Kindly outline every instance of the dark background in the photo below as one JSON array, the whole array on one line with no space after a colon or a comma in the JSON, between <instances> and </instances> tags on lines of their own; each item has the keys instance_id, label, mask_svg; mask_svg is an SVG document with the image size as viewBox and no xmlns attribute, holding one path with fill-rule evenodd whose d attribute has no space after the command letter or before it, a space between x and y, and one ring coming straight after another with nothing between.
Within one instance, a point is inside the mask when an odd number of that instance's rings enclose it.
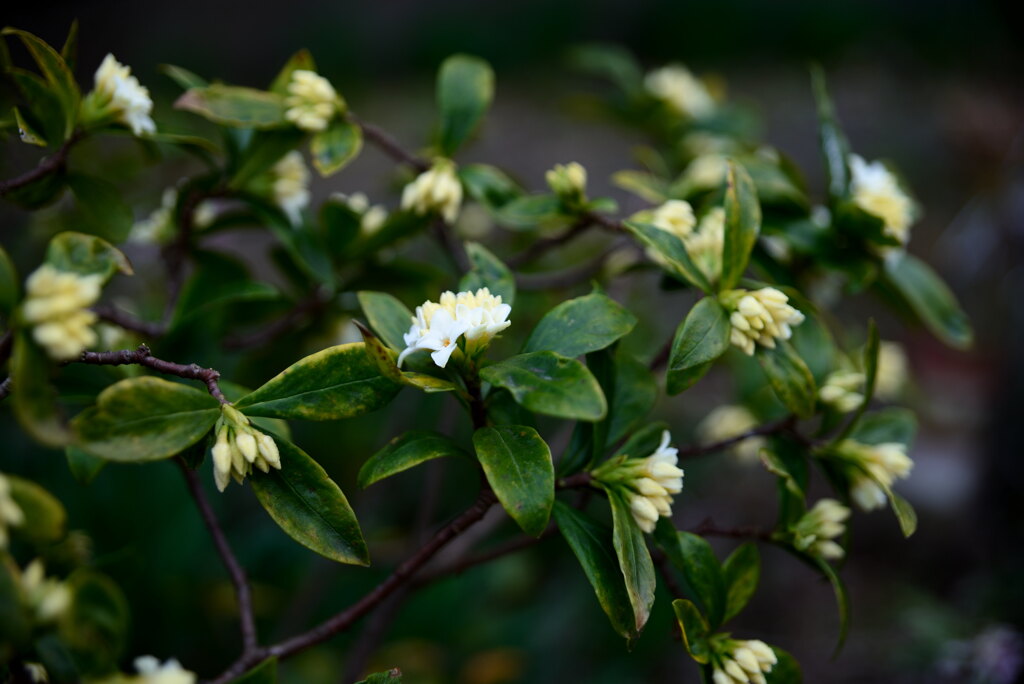
<instances>
[{"instance_id":1,"label":"dark background","mask_svg":"<svg viewBox=\"0 0 1024 684\"><path fill-rule=\"evenodd\" d=\"M164 112L178 91L156 68L170 62L227 82L263 87L292 52L305 46L355 111L395 132L410 148L427 139L433 120L433 72L446 55L462 50L488 58L497 70L497 100L482 137L463 158L497 163L537 189L551 163L575 159L587 165L594 189L622 199L624 212L640 208L606 181L613 171L627 167L637 133L574 117L568 95L594 86L564 67L565 48L582 41L619 42L650 66L676 60L725 78L731 96L761 113L764 139L798 160L818 198L822 183L806 64L815 59L826 67L842 121L855 151L896 161L925 208L910 249L935 265L957 292L976 327L977 343L968 354L950 351L919 330L883 320L883 337L904 342L916 376L910 397L923 425L913 453L917 466L901 489L922 515L918 534L905 542L888 513L857 516L846 576L854 607L852 633L843 654L829 661L837 623L829 588L784 554L765 548L762 588L735 627L736 637L764 638L795 653L809 682L1012 682L1013 664L1024 658L1024 517L1021 505L1024 296L1024 15L1018 2L506 2L248 3L187 1L171 3L73 2L7 3L2 20L59 45L72 18L81 20L79 76L83 84L108 50L130 65ZM404 605L374 663L404 667L410 682L609 682L697 681L681 645L670 637L668 602L662 596L651 626L632 655L615 640L571 556L553 539L534 551L440 584ZM172 465L108 468L89 489L73 483L61 458L4 437L5 469L36 478L67 502L72 524L92 534L97 562L123 584L134 609L133 654L171 655L207 675L232 659L237 645L230 588ZM265 638L280 637L351 601L375 580L374 571L334 567L287 542L245 491L235 487L219 500L228 532L252 574ZM443 415L410 416L404 395L389 426L378 415L357 426L301 425L297 439L343 484L363 522L378 572L391 567L406 554L399 542L425 478L437 477L442 465L358 493L352 476L360 463L391 435L412 425L446 420ZM689 526L708 516L733 524L765 522L774 515L771 479L758 469L719 461L692 464L676 521ZM355 165L316 188L318 192L367 190L393 207L397 197L385 194L391 164L369 149ZM288 681L338 681L349 639L344 637L289 664ZM714 407L715 396L687 394L658 408L679 425L691 425ZM180 170L148 173L133 190L142 217ZM0 233L5 245L27 216L4 209ZM246 380L256 384L279 369L248 366ZM671 330L684 308L661 314L658 330ZM561 567L543 573L543 554L555 554ZM452 488L468 473L443 466ZM853 301L854 312L874 312L874 302ZM4 410L2 435L18 434ZM1 161L7 177L18 158ZM465 504L453 493L451 513Z\"/></svg>"}]
</instances>

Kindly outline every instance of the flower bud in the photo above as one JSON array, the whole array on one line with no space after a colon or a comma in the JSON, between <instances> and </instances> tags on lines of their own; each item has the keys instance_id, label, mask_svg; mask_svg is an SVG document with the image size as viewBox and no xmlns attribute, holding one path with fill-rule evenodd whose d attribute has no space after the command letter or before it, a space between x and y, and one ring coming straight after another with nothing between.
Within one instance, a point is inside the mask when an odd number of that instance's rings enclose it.
<instances>
[{"instance_id":1,"label":"flower bud","mask_svg":"<svg viewBox=\"0 0 1024 684\"><path fill-rule=\"evenodd\" d=\"M792 335L791 327L802 323L805 318L802 313L788 304L788 297L776 288L767 287L752 291L740 289L730 290L720 295L721 302L730 312L731 333L730 341L748 355L753 355L756 343L768 348L775 348L777 339L788 340Z\"/></svg>"},{"instance_id":2,"label":"flower bud","mask_svg":"<svg viewBox=\"0 0 1024 684\"><path fill-rule=\"evenodd\" d=\"M552 191L563 203L571 208L577 207L585 202L586 196L587 173L584 167L575 161L565 165L557 164L545 174L546 182Z\"/></svg>"},{"instance_id":3,"label":"flower bud","mask_svg":"<svg viewBox=\"0 0 1024 684\"><path fill-rule=\"evenodd\" d=\"M33 337L52 359L62 361L76 358L88 347L95 344L97 337L91 327L97 320L96 314L86 308L95 303L101 293L102 277L97 274L84 276L73 272L61 271L49 264L43 264L26 279L26 297L21 310L22 319L33 327Z\"/></svg>"},{"instance_id":4,"label":"flower bud","mask_svg":"<svg viewBox=\"0 0 1024 684\"><path fill-rule=\"evenodd\" d=\"M866 212L880 219L883 223L883 233L905 247L910 238L910 228L915 218L916 208L914 203L900 185L895 175L880 162L867 162L858 155L852 153L849 157L850 174L850 190L855 204ZM880 245L877 250L883 253L892 251L893 247Z\"/></svg>"},{"instance_id":5,"label":"flower bud","mask_svg":"<svg viewBox=\"0 0 1024 684\"><path fill-rule=\"evenodd\" d=\"M289 219L294 226L302 222L302 212L309 204L311 195L309 191L310 173L300 151L292 150L282 157L272 168L272 192L273 200Z\"/></svg>"},{"instance_id":6,"label":"flower bud","mask_svg":"<svg viewBox=\"0 0 1024 684\"><path fill-rule=\"evenodd\" d=\"M682 65L673 64L651 72L645 78L644 84L647 91L655 98L665 103L678 113L691 118L705 118L714 112L716 104L706 86Z\"/></svg>"},{"instance_id":7,"label":"flower bud","mask_svg":"<svg viewBox=\"0 0 1024 684\"><path fill-rule=\"evenodd\" d=\"M131 74L131 69L117 61L112 55L108 53L95 73L95 87L82 101L82 123L87 126L113 120L127 125L136 136L156 132L156 127L151 117L153 103L148 90L140 84L136 77Z\"/></svg>"},{"instance_id":8,"label":"flower bud","mask_svg":"<svg viewBox=\"0 0 1024 684\"><path fill-rule=\"evenodd\" d=\"M401 201L401 207L418 215L439 214L449 224L454 223L460 210L463 195L462 186L457 176L454 162L444 158L437 158L429 169L421 174L404 188Z\"/></svg>"},{"instance_id":9,"label":"flower bud","mask_svg":"<svg viewBox=\"0 0 1024 684\"><path fill-rule=\"evenodd\" d=\"M311 70L297 69L292 74L287 89L289 94L284 102L288 108L285 113L285 119L293 123L300 129L311 132L317 132L325 130L335 115L344 108L344 103L328 80Z\"/></svg>"}]
</instances>

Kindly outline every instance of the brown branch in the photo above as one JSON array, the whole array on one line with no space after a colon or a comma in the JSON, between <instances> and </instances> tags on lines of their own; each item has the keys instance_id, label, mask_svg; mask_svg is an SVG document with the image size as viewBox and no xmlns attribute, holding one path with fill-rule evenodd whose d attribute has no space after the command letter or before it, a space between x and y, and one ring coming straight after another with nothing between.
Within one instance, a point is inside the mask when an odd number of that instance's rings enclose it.
<instances>
[{"instance_id":1,"label":"brown branch","mask_svg":"<svg viewBox=\"0 0 1024 684\"><path fill-rule=\"evenodd\" d=\"M649 370L653 372L657 372L666 366L669 360L674 339L674 337L669 337L651 360L649 364Z\"/></svg>"},{"instance_id":2,"label":"brown branch","mask_svg":"<svg viewBox=\"0 0 1024 684\"><path fill-rule=\"evenodd\" d=\"M703 536L716 536L740 539L752 539L769 542L773 541L771 531L761 528L753 526L749 526L730 528L724 528L718 527L709 517L695 527L689 530L691 533Z\"/></svg>"},{"instance_id":3,"label":"brown branch","mask_svg":"<svg viewBox=\"0 0 1024 684\"><path fill-rule=\"evenodd\" d=\"M408 164L419 172L423 172L430 168L429 162L405 150L394 137L376 125L359 119L355 114L349 112L347 116L349 122L360 127L366 140L375 146L397 162Z\"/></svg>"},{"instance_id":4,"label":"brown branch","mask_svg":"<svg viewBox=\"0 0 1024 684\"><path fill-rule=\"evenodd\" d=\"M126 312L112 306L100 305L93 308L94 312L100 320L113 324L130 331L135 332L149 338L158 338L166 334L168 325L164 322L154 322L142 320Z\"/></svg>"},{"instance_id":5,"label":"brown branch","mask_svg":"<svg viewBox=\"0 0 1024 684\"><path fill-rule=\"evenodd\" d=\"M42 178L49 174L63 170L66 166L69 153L72 147L84 138L84 134L80 131L76 131L73 135L66 140L52 155L41 160L36 167L14 178L4 181L0 181L0 196L5 196Z\"/></svg>"},{"instance_id":6,"label":"brown branch","mask_svg":"<svg viewBox=\"0 0 1024 684\"><path fill-rule=\"evenodd\" d=\"M142 343L137 349L101 352L83 352L80 357L66 363L82 363L92 365L139 365L147 367L160 373L203 382L212 396L223 404L230 404L217 384L221 374L215 369L201 367L194 363L188 365L171 362L153 357L148 346Z\"/></svg>"},{"instance_id":7,"label":"brown branch","mask_svg":"<svg viewBox=\"0 0 1024 684\"><path fill-rule=\"evenodd\" d=\"M536 240L524 250L505 259L505 264L511 268L516 268L529 262L541 256L548 251L571 241L586 232L595 224L587 218L579 220L562 234Z\"/></svg>"},{"instance_id":8,"label":"brown branch","mask_svg":"<svg viewBox=\"0 0 1024 684\"><path fill-rule=\"evenodd\" d=\"M619 221L615 219L599 213L591 211L586 211L581 215L592 223L599 225L603 228L612 232L626 233L628 231L624 225Z\"/></svg>"},{"instance_id":9,"label":"brown branch","mask_svg":"<svg viewBox=\"0 0 1024 684\"><path fill-rule=\"evenodd\" d=\"M219 524L197 474L187 466L183 460L178 459L178 463L185 478L186 483L217 550L234 586L239 608L241 630L243 645L243 654L247 655L258 651L257 634L253 609L252 596L245 572L235 556Z\"/></svg>"}]
</instances>

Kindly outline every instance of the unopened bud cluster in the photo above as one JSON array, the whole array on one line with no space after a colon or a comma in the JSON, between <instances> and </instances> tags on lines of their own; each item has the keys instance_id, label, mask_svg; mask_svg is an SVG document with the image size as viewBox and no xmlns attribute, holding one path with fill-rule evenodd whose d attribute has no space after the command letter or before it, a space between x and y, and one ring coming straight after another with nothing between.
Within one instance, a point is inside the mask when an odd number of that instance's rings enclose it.
<instances>
[{"instance_id":1,"label":"unopened bud cluster","mask_svg":"<svg viewBox=\"0 0 1024 684\"><path fill-rule=\"evenodd\" d=\"M777 339L788 340L792 334L792 327L801 324L805 319L803 313L788 304L789 298L777 288L767 287L752 291L741 289L728 290L720 295L720 301L730 312L731 335L730 341L748 355L754 355L755 343L768 348L775 348Z\"/></svg>"},{"instance_id":2,"label":"unopened bud cluster","mask_svg":"<svg viewBox=\"0 0 1024 684\"><path fill-rule=\"evenodd\" d=\"M118 62L112 55L108 53L95 73L95 87L82 102L83 122L87 124L113 120L127 125L136 136L157 131L151 116L153 104L148 89L141 85L129 67Z\"/></svg>"},{"instance_id":3,"label":"unopened bud cluster","mask_svg":"<svg viewBox=\"0 0 1024 684\"><path fill-rule=\"evenodd\" d=\"M384 224L388 216L388 210L382 205L371 205L366 194L361 192L350 194L338 193L333 193L331 198L346 205L354 212L360 215L360 231L366 236L376 233Z\"/></svg>"},{"instance_id":4,"label":"unopened bud cluster","mask_svg":"<svg viewBox=\"0 0 1024 684\"><path fill-rule=\"evenodd\" d=\"M689 202L682 200L669 200L654 209L640 212L633 216L634 220L646 222L678 238L683 244L690 258L709 280L713 281L717 279L721 272L725 217L723 208L715 207L705 213L698 222L693 209ZM653 250L648 250L648 256L654 261L660 263L664 261L663 257Z\"/></svg>"},{"instance_id":5,"label":"unopened bud cluster","mask_svg":"<svg viewBox=\"0 0 1024 684\"><path fill-rule=\"evenodd\" d=\"M704 118L713 113L716 106L715 101L705 85L684 66L673 64L650 72L646 77L644 82L646 90L655 98L664 102L677 112L691 118Z\"/></svg>"},{"instance_id":6,"label":"unopened bud cluster","mask_svg":"<svg viewBox=\"0 0 1024 684\"><path fill-rule=\"evenodd\" d=\"M265 473L271 468L281 469L281 462L278 447L271 436L252 427L248 418L229 405L222 405L222 416L218 421L216 428L216 441L211 450L216 485L219 491L224 491L232 478L239 484L251 473L254 467Z\"/></svg>"},{"instance_id":7,"label":"unopened bud cluster","mask_svg":"<svg viewBox=\"0 0 1024 684\"><path fill-rule=\"evenodd\" d=\"M577 162L571 162L565 165L557 164L546 172L545 178L548 185L564 204L570 207L577 207L583 204L586 199L587 174L585 168Z\"/></svg>"},{"instance_id":8,"label":"unopened bud cluster","mask_svg":"<svg viewBox=\"0 0 1024 684\"><path fill-rule=\"evenodd\" d=\"M826 498L819 501L790 528L794 535L794 547L811 555L827 560L839 560L845 555L844 549L834 540L842 536L846 529L845 522L850 516L851 510L834 499Z\"/></svg>"},{"instance_id":9,"label":"unopened bud cluster","mask_svg":"<svg viewBox=\"0 0 1024 684\"><path fill-rule=\"evenodd\" d=\"M438 214L449 224L454 223L460 211L463 195L462 185L456 173L456 166L450 159L437 158L430 169L426 170L404 188L401 200L401 207L418 215Z\"/></svg>"},{"instance_id":10,"label":"unopened bud cluster","mask_svg":"<svg viewBox=\"0 0 1024 684\"><path fill-rule=\"evenodd\" d=\"M653 532L659 517L670 517L673 496L682 491L684 471L678 467L678 449L669 446L671 439L670 431L664 430L659 447L646 458L634 458L614 459L603 464L592 472L594 479L604 485L622 488L627 495L633 517L640 528L647 533Z\"/></svg>"},{"instance_id":11,"label":"unopened bud cluster","mask_svg":"<svg viewBox=\"0 0 1024 684\"><path fill-rule=\"evenodd\" d=\"M863 403L864 396L859 390L863 387L865 380L864 374L856 371L835 371L828 376L819 391L819 398L821 402L830 406L841 413L848 413L855 410Z\"/></svg>"},{"instance_id":12,"label":"unopened bud cluster","mask_svg":"<svg viewBox=\"0 0 1024 684\"><path fill-rule=\"evenodd\" d=\"M46 577L44 565L40 559L35 559L22 571L20 579L20 588L25 603L31 612L34 620L40 623L50 623L56 621L67 609L71 603L71 592L68 586L63 582L54 578Z\"/></svg>"},{"instance_id":13,"label":"unopened bud cluster","mask_svg":"<svg viewBox=\"0 0 1024 684\"><path fill-rule=\"evenodd\" d=\"M488 288L481 288L474 292L467 291L456 293L445 291L437 302L427 301L417 307L410 329L403 337L407 346L396 359L399 366L412 353L423 350L430 351L432 359L437 366L444 368L459 346L461 339L463 351L468 357L473 358L480 354L495 336L512 324L507 319L512 307L502 301L501 295L492 295Z\"/></svg>"},{"instance_id":14,"label":"unopened bud cluster","mask_svg":"<svg viewBox=\"0 0 1024 684\"><path fill-rule=\"evenodd\" d=\"M96 315L87 308L96 302L101 292L102 278L99 274L85 275L60 270L49 264L44 264L29 276L26 282L26 298L21 311L24 322L32 326L32 336L52 359L60 361L72 359L80 355L86 348L95 344L97 337L91 327L97 320Z\"/></svg>"},{"instance_id":15,"label":"unopened bud cluster","mask_svg":"<svg viewBox=\"0 0 1024 684\"><path fill-rule=\"evenodd\" d=\"M765 674L770 673L777 661L777 656L767 644L759 640L735 640L726 638L713 641L714 653L712 657L713 673L712 678L713 684L766 684Z\"/></svg>"},{"instance_id":16,"label":"unopened bud cluster","mask_svg":"<svg viewBox=\"0 0 1024 684\"><path fill-rule=\"evenodd\" d=\"M908 477L913 467L913 461L907 454L905 444L893 442L870 445L861 443L851 439L846 439L833 448L834 454L847 464L847 471L850 481L850 495L853 500L862 510L867 511L884 506L887 500L886 492L896 480Z\"/></svg>"},{"instance_id":17,"label":"unopened bud cluster","mask_svg":"<svg viewBox=\"0 0 1024 684\"><path fill-rule=\"evenodd\" d=\"M274 201L287 216L293 225L301 223L302 210L306 208L310 201L309 183L311 174L300 151L292 150L279 160L272 168L272 192Z\"/></svg>"},{"instance_id":18,"label":"unopened bud cluster","mask_svg":"<svg viewBox=\"0 0 1024 684\"><path fill-rule=\"evenodd\" d=\"M336 114L344 110L344 102L327 79L310 70L298 69L292 72L290 81L287 87L288 94L285 103L288 108L285 113L286 120L295 124L300 129L311 132L324 131Z\"/></svg>"},{"instance_id":19,"label":"unopened bud cluster","mask_svg":"<svg viewBox=\"0 0 1024 684\"><path fill-rule=\"evenodd\" d=\"M881 219L884 224L883 232L904 246L910 241L910 229L914 219L915 210L914 203L900 185L895 175L879 161L869 163L859 156L854 154L849 157L851 176L850 188L854 203L865 211Z\"/></svg>"},{"instance_id":20,"label":"unopened bud cluster","mask_svg":"<svg viewBox=\"0 0 1024 684\"><path fill-rule=\"evenodd\" d=\"M12 497L10 481L0 472L0 549L6 548L9 541L8 529L12 527L19 527L24 523L25 517L23 510Z\"/></svg>"}]
</instances>

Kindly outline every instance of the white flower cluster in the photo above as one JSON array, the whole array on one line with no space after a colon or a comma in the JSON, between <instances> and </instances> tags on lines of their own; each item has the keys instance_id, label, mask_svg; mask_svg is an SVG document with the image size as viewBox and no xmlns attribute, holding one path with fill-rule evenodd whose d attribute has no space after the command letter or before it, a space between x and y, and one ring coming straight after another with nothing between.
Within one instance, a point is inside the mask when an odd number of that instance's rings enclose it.
<instances>
[{"instance_id":1,"label":"white flower cluster","mask_svg":"<svg viewBox=\"0 0 1024 684\"><path fill-rule=\"evenodd\" d=\"M128 680L134 684L195 684L197 678L194 672L184 669L176 659L172 658L161 664L158 658L151 656L140 656L133 662L138 675Z\"/></svg>"},{"instance_id":2,"label":"white flower cluster","mask_svg":"<svg viewBox=\"0 0 1024 684\"><path fill-rule=\"evenodd\" d=\"M881 219L884 223L884 234L895 239L902 245L906 245L910 238L910 228L914 218L914 203L902 188L894 174L878 161L868 163L860 156L853 154L849 157L851 176L851 192L855 203L863 210Z\"/></svg>"},{"instance_id":3,"label":"white flower cluster","mask_svg":"<svg viewBox=\"0 0 1024 684\"><path fill-rule=\"evenodd\" d=\"M292 72L290 81L287 87L288 93L285 103L288 108L285 113L286 120L295 124L300 129L311 132L324 131L337 112L341 111L345 104L327 79L310 70L298 69Z\"/></svg>"},{"instance_id":4,"label":"white flower cluster","mask_svg":"<svg viewBox=\"0 0 1024 684\"><path fill-rule=\"evenodd\" d=\"M96 343L97 337L91 326L96 322L97 316L86 308L96 303L101 292L102 278L99 274L83 275L60 270L49 264L44 264L31 274L26 281L26 298L22 308L22 319L32 327L32 334L36 342L44 348L52 359L62 361L76 358L88 347Z\"/></svg>"},{"instance_id":5,"label":"white flower cluster","mask_svg":"<svg viewBox=\"0 0 1024 684\"><path fill-rule=\"evenodd\" d=\"M879 400L890 401L899 397L907 383L909 371L909 362L902 346L894 342L880 342L875 387L875 395Z\"/></svg>"},{"instance_id":6,"label":"white flower cluster","mask_svg":"<svg viewBox=\"0 0 1024 684\"><path fill-rule=\"evenodd\" d=\"M907 454L905 444L893 442L870 445L847 439L836 446L835 450L838 456L849 463L850 495L854 502L865 512L884 506L887 500L885 488L890 488L896 480L908 477L913 467L913 461Z\"/></svg>"},{"instance_id":7,"label":"white flower cluster","mask_svg":"<svg viewBox=\"0 0 1024 684\"><path fill-rule=\"evenodd\" d=\"M293 225L300 224L302 210L308 206L310 201L309 185L310 181L310 173L300 151L292 150L279 160L272 168L273 181L272 186L272 192L274 201L288 217Z\"/></svg>"},{"instance_id":8,"label":"white flower cluster","mask_svg":"<svg viewBox=\"0 0 1024 684\"><path fill-rule=\"evenodd\" d=\"M427 301L417 307L410 329L404 336L406 347L399 356L397 362L400 367L408 355L421 350L429 350L434 363L443 369L457 348L460 337L464 337L465 353L471 357L482 351L493 338L511 324L507 319L512 307L502 302L501 296L492 295L488 288L481 288L474 292L443 292L438 303Z\"/></svg>"},{"instance_id":9,"label":"white flower cluster","mask_svg":"<svg viewBox=\"0 0 1024 684\"><path fill-rule=\"evenodd\" d=\"M697 430L702 443L707 444L716 443L734 438L758 426L758 422L754 414L744 406L727 404L716 408L700 423ZM741 441L731 446L729 451L745 462L755 462L759 457L761 449L766 445L766 437L756 436Z\"/></svg>"},{"instance_id":10,"label":"white flower cluster","mask_svg":"<svg viewBox=\"0 0 1024 684\"><path fill-rule=\"evenodd\" d=\"M463 189L456 172L456 167L453 161L443 158L437 158L430 169L426 170L404 188L401 200L402 210L409 210L419 215L426 215L437 211L448 224L454 223L459 213L463 197Z\"/></svg>"},{"instance_id":11,"label":"white flower cluster","mask_svg":"<svg viewBox=\"0 0 1024 684\"><path fill-rule=\"evenodd\" d=\"M688 254L700 270L710 279L715 280L720 273L724 236L725 217L723 208L719 207L712 208L703 216L698 224L692 206L684 200L668 200L656 208L647 212L640 212L633 218L646 222L678 238L683 244ZM657 263L662 261L661 255L652 250L648 250L648 256Z\"/></svg>"},{"instance_id":12,"label":"white flower cluster","mask_svg":"<svg viewBox=\"0 0 1024 684\"><path fill-rule=\"evenodd\" d=\"M842 413L848 413L857 409L864 400L863 394L859 391L865 383L865 376L861 372L840 370L832 373L826 378L824 383L819 390L819 400Z\"/></svg>"},{"instance_id":13,"label":"white flower cluster","mask_svg":"<svg viewBox=\"0 0 1024 684\"><path fill-rule=\"evenodd\" d=\"M766 684L765 674L770 672L777 662L777 657L772 649L761 640L727 640L724 652L719 651L713 661L713 675L712 680L714 684Z\"/></svg>"},{"instance_id":14,"label":"white flower cluster","mask_svg":"<svg viewBox=\"0 0 1024 684\"><path fill-rule=\"evenodd\" d=\"M153 105L148 89L141 85L135 76L131 75L131 69L117 61L112 54L107 54L95 74L95 85L92 97L95 101L93 105L97 112L113 114L118 121L127 125L136 136L157 131L151 115Z\"/></svg>"},{"instance_id":15,"label":"white flower cluster","mask_svg":"<svg viewBox=\"0 0 1024 684\"><path fill-rule=\"evenodd\" d=\"M251 473L254 466L266 474L271 468L282 469L278 447L271 436L252 427L248 418L229 405L222 405L222 416L218 421L216 429L216 442L211 451L214 468L215 482L219 491L223 492L233 477L239 485Z\"/></svg>"},{"instance_id":16,"label":"white flower cluster","mask_svg":"<svg viewBox=\"0 0 1024 684\"><path fill-rule=\"evenodd\" d=\"M748 355L753 355L756 343L768 348L775 348L777 339L788 340L792 333L791 327L801 324L805 318L801 312L788 304L788 297L777 288L768 287L752 291L738 289L725 292L719 297L730 311L731 334L730 341Z\"/></svg>"},{"instance_id":17,"label":"white flower cluster","mask_svg":"<svg viewBox=\"0 0 1024 684\"><path fill-rule=\"evenodd\" d=\"M845 555L844 549L834 540L845 533L845 522L851 514L850 509L834 499L826 498L820 500L796 522L792 528L795 536L794 545L796 549L826 560L839 560Z\"/></svg>"},{"instance_id":18,"label":"white flower cluster","mask_svg":"<svg viewBox=\"0 0 1024 684\"><path fill-rule=\"evenodd\" d=\"M584 167L575 161L565 165L557 164L545 173L545 177L547 184L554 193L565 202L572 204L581 203L585 198L587 179L587 173Z\"/></svg>"},{"instance_id":19,"label":"white flower cluster","mask_svg":"<svg viewBox=\"0 0 1024 684\"><path fill-rule=\"evenodd\" d=\"M704 118L713 113L716 107L714 99L704 84L682 65L674 64L650 72L645 79L645 87L654 97L665 102L678 112L692 118Z\"/></svg>"},{"instance_id":20,"label":"white flower cluster","mask_svg":"<svg viewBox=\"0 0 1024 684\"><path fill-rule=\"evenodd\" d=\"M18 527L23 524L25 518L24 513L20 506L14 500L11 495L11 490L10 481L0 472L0 550L7 547L9 540L8 528L13 527Z\"/></svg>"},{"instance_id":21,"label":"white flower cluster","mask_svg":"<svg viewBox=\"0 0 1024 684\"><path fill-rule=\"evenodd\" d=\"M41 623L47 623L55 621L67 610L71 602L71 592L67 585L59 580L46 577L44 565L40 559L34 559L23 571L20 579L21 591L26 604L32 612L35 620Z\"/></svg>"},{"instance_id":22,"label":"white flower cluster","mask_svg":"<svg viewBox=\"0 0 1024 684\"><path fill-rule=\"evenodd\" d=\"M692 206L685 200L668 200L661 205L651 211L649 217L649 222L656 227L663 231L671 234L683 241L692 233L696 225L696 218Z\"/></svg>"},{"instance_id":23,"label":"white flower cluster","mask_svg":"<svg viewBox=\"0 0 1024 684\"><path fill-rule=\"evenodd\" d=\"M678 448L670 447L671 437L669 430L664 430L658 448L646 458L628 458L621 460L611 460L594 470L592 474L595 480L613 486L620 486L626 488L632 516L643 532L652 533L659 517L671 517L672 496L682 491L684 471L678 467Z\"/></svg>"},{"instance_id":24,"label":"white flower cluster","mask_svg":"<svg viewBox=\"0 0 1024 684\"><path fill-rule=\"evenodd\" d=\"M367 236L374 234L383 226L388 216L388 210L382 205L370 205L367 195L361 192L350 195L342 193L333 193L331 198L344 204L361 216L360 228L362 233Z\"/></svg>"}]
</instances>

